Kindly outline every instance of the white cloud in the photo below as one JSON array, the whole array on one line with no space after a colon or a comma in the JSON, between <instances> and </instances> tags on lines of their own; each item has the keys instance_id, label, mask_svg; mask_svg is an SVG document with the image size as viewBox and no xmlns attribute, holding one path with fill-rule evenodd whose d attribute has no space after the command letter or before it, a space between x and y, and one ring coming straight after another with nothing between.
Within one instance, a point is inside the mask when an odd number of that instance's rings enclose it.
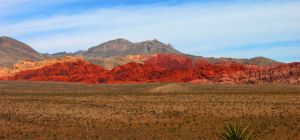
<instances>
[{"instance_id":1,"label":"white cloud","mask_svg":"<svg viewBox=\"0 0 300 140\"><path fill-rule=\"evenodd\" d=\"M39 51L43 52L74 51L80 49L86 49L89 47L111 39L121 37L129 39L133 41L141 41L156 38L165 42L174 44L175 47L182 51L200 55L206 55L205 52L217 51L221 49L254 44L260 44L272 42L296 40L300 40L300 3L298 2L291 2L281 3L237 3L229 5L224 3L202 4L189 4L173 6L157 6L117 7L106 9L99 9L82 13L70 15L58 15L42 19L36 19L13 23L0 27L0 32L6 35L21 38ZM248 53L257 53L253 51ZM233 57L238 56L234 54Z\"/></svg>"},{"instance_id":2,"label":"white cloud","mask_svg":"<svg viewBox=\"0 0 300 140\"><path fill-rule=\"evenodd\" d=\"M0 8L6 8L18 5L25 3L27 3L33 0L0 0L1 6L0 4Z\"/></svg>"}]
</instances>

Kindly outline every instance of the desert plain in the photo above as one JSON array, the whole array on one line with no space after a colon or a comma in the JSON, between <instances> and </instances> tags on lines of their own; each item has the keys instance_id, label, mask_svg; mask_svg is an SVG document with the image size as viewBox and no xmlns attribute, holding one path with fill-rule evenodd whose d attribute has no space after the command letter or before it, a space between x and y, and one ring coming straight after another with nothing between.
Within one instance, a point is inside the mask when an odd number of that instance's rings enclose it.
<instances>
[{"instance_id":1,"label":"desert plain","mask_svg":"<svg viewBox=\"0 0 300 140\"><path fill-rule=\"evenodd\" d=\"M244 85L206 85L171 83L137 84L139 85L131 84L109 85L103 84L98 85L44 82L30 82L2 81L0 84L0 139L105 139L127 139L131 140L150 139L219 139L217 135L221 131L224 126L230 122L240 122L246 125L250 125L250 130L255 139L268 140L266 139L279 140L295 140L300 139L300 85L282 84Z\"/></svg>"}]
</instances>

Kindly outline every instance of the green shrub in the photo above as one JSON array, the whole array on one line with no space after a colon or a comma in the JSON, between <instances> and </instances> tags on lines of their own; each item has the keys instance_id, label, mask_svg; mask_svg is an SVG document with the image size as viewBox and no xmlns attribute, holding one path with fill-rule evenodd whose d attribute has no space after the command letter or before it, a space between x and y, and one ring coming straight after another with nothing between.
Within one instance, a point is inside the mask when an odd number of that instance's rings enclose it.
<instances>
[{"instance_id":1,"label":"green shrub","mask_svg":"<svg viewBox=\"0 0 300 140\"><path fill-rule=\"evenodd\" d=\"M226 127L225 125L223 132L218 135L222 140L251 140L252 138L251 134L249 130L249 125L247 126L245 126L240 123L229 123Z\"/></svg>"}]
</instances>

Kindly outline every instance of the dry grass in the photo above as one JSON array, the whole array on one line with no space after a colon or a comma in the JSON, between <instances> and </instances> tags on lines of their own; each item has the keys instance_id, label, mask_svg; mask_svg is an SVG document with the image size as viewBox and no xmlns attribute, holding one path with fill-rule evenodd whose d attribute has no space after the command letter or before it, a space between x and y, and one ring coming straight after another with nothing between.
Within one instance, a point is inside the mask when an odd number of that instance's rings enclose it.
<instances>
[{"instance_id":1,"label":"dry grass","mask_svg":"<svg viewBox=\"0 0 300 140\"><path fill-rule=\"evenodd\" d=\"M6 82L0 82L0 139L218 139L217 134L229 121L240 121L246 124L251 124L251 129L256 139L300 139L300 86L294 85L203 85L181 84L154 84L132 85L89 85L57 83L46 83ZM157 93L158 90L165 91L164 93Z\"/></svg>"}]
</instances>

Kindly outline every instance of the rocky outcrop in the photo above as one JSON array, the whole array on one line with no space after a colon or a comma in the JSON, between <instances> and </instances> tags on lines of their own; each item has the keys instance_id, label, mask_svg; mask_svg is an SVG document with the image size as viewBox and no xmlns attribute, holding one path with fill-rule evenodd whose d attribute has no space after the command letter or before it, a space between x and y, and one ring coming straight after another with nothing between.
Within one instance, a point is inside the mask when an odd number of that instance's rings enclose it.
<instances>
[{"instance_id":1,"label":"rocky outcrop","mask_svg":"<svg viewBox=\"0 0 300 140\"><path fill-rule=\"evenodd\" d=\"M66 62L59 62L52 65L43 67L39 69L28 70L26 71L22 71L10 77L4 77L1 79L10 80L21 80L42 81L51 81L68 82L72 82L93 83L104 83L107 78L105 74L103 73L105 72L104 68L95 65L85 61L78 59L77 61L73 62L72 61Z\"/></svg>"},{"instance_id":2,"label":"rocky outcrop","mask_svg":"<svg viewBox=\"0 0 300 140\"><path fill-rule=\"evenodd\" d=\"M143 63L130 62L124 65L117 66L110 70L104 69L103 67L95 65L82 59L77 58L70 61L57 61L56 63L37 68L28 68L7 76L2 76L2 80L23 80L46 81L80 82L87 83L106 83L110 84L121 83L141 83L164 82L187 82L205 84L221 83L234 84L255 84L278 83L300 84L300 63L283 64L274 66L264 67L253 65L246 65L234 62L226 63L220 63L214 64L204 60L194 60L183 55L169 54L159 54L157 55L153 55L149 58L145 59Z\"/></svg>"},{"instance_id":3,"label":"rocky outcrop","mask_svg":"<svg viewBox=\"0 0 300 140\"><path fill-rule=\"evenodd\" d=\"M263 83L282 83L299 84L300 82L300 63L291 63L289 64L285 64L274 67L266 68L259 71L253 71L247 75L249 76L247 77L246 77L242 80L246 83L252 83L256 84Z\"/></svg>"},{"instance_id":4,"label":"rocky outcrop","mask_svg":"<svg viewBox=\"0 0 300 140\"><path fill-rule=\"evenodd\" d=\"M42 61L35 62L33 61L25 60L20 62L16 64L11 67L8 67L0 68L0 76L3 77L8 77L13 76L18 73L24 71L32 70L36 70L47 66L53 65L57 63L64 63L75 62L79 60L85 61L83 60L85 59L78 57L70 57L66 56L68 57L58 58L53 59L53 58Z\"/></svg>"},{"instance_id":5,"label":"rocky outcrop","mask_svg":"<svg viewBox=\"0 0 300 140\"><path fill-rule=\"evenodd\" d=\"M115 68L111 70L112 75L113 79L112 78L111 83L117 83L136 82L140 83L155 82L187 82L191 80L192 79L193 61L190 59L184 56L180 55L168 54L170 55L156 55L152 58L148 60L145 61L144 64L140 64L132 62L125 65L115 67Z\"/></svg>"}]
</instances>

